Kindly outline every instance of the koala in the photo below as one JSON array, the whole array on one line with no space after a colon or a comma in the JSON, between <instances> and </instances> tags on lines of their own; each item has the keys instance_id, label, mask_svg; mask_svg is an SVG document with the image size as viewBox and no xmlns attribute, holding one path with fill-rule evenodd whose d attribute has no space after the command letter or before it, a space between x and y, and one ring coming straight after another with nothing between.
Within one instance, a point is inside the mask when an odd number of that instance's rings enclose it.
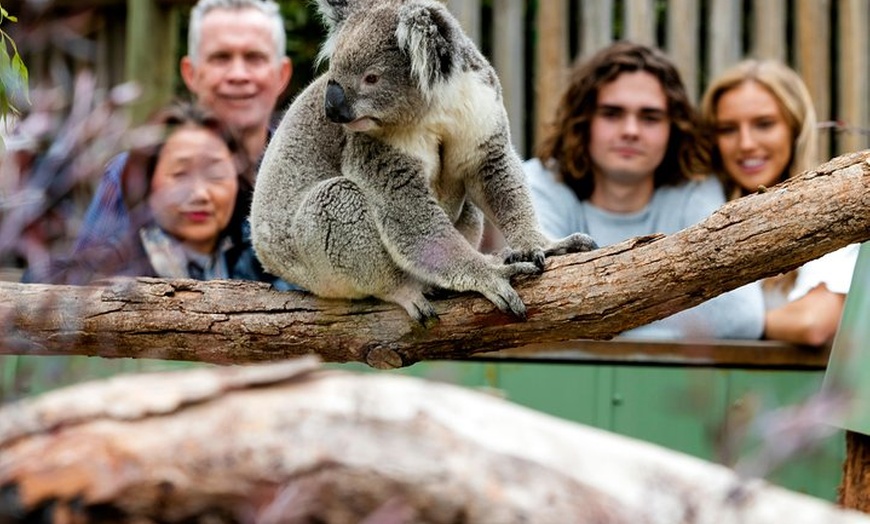
<instances>
[{"instance_id":1,"label":"koala","mask_svg":"<svg viewBox=\"0 0 870 524\"><path fill-rule=\"evenodd\" d=\"M545 256L591 250L597 246L589 236L580 233L555 242L540 232L519 158L510 141L508 122L496 73L443 4L430 0L318 0L318 8L329 31L320 56L329 59L329 69L299 94L287 110L267 148L258 173L250 213L252 244L265 269L322 297L353 299L372 297L398 304L424 326L438 317L424 294L435 289L479 292L500 309L525 319L526 308L509 281L516 275L537 274L543 270ZM498 254L483 255L478 249L486 215L505 236L507 247Z\"/></svg>"}]
</instances>

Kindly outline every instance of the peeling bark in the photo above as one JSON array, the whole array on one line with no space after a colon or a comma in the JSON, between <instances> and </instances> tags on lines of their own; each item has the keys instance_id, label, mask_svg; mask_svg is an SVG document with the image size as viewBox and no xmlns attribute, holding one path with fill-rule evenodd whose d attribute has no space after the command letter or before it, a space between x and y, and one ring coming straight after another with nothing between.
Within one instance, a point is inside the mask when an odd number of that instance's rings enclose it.
<instances>
[{"instance_id":1,"label":"peeling bark","mask_svg":"<svg viewBox=\"0 0 870 524\"><path fill-rule=\"evenodd\" d=\"M121 377L66 388L0 408L0 520L38 519L42 522L124 522L393 523L632 523L737 524L870 523L870 517L755 480L739 479L731 470L649 444L574 424L463 388L401 376L317 370L313 357L276 364Z\"/></svg>"},{"instance_id":2,"label":"peeling bark","mask_svg":"<svg viewBox=\"0 0 870 524\"><path fill-rule=\"evenodd\" d=\"M261 284L237 281L173 281L154 279L114 280L100 286L82 287L0 283L1 354L86 355L174 359L222 363L248 363L316 353L330 362L360 361L379 368L406 366L421 360L461 358L477 353L534 344L581 339L607 339L625 330L660 319L755 280L785 272L846 245L870 239L870 150L838 157L816 169L777 186L726 204L703 222L672 235L641 237L591 252L550 259L544 275L517 280L516 286L529 310L526 323L501 313L483 298L466 294L434 301L441 322L427 330L415 324L402 310L392 304L323 300L303 293L274 291Z\"/></svg>"}]
</instances>

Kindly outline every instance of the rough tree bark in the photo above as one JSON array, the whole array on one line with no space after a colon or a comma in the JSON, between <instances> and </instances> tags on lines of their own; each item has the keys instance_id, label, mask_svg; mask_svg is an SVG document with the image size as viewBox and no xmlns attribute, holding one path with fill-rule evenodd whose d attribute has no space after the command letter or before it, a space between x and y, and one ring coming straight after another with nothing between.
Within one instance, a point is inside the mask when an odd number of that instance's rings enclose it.
<instances>
[{"instance_id":1,"label":"rough tree bark","mask_svg":"<svg viewBox=\"0 0 870 524\"><path fill-rule=\"evenodd\" d=\"M529 310L525 323L500 312L483 298L466 295L435 301L441 322L427 330L415 325L400 308L387 304L322 300L302 293L279 293L255 283L223 281L201 282L146 279L113 281L104 286L72 287L0 283L0 325L5 327L0 353L31 354L73 354L194 360L219 363L240 363L278 359L314 353L331 362L358 361L380 368L399 367L425 359L460 358L479 352L580 338L607 339L622 331L659 319L755 280L787 271L846 245L870 239L870 150L844 155L783 184L727 204L703 222L672 235L637 238L593 252L554 258L543 275L518 281L517 287Z\"/></svg>"},{"instance_id":2,"label":"rough tree bark","mask_svg":"<svg viewBox=\"0 0 870 524\"><path fill-rule=\"evenodd\" d=\"M484 522L488 524L524 522L547 523L818 524L870 523L870 517L758 481L738 478L731 470L659 447L556 419L487 395L454 386L394 375L317 371L314 357L296 361L256 366L201 369L179 373L132 376L74 386L0 408L0 519L32 522L187 522L328 523Z\"/></svg>"},{"instance_id":3,"label":"rough tree bark","mask_svg":"<svg viewBox=\"0 0 870 524\"><path fill-rule=\"evenodd\" d=\"M843 473L839 491L839 503L845 507L861 511L870 514L870 436L858 432L846 431L846 459L843 466Z\"/></svg>"}]
</instances>

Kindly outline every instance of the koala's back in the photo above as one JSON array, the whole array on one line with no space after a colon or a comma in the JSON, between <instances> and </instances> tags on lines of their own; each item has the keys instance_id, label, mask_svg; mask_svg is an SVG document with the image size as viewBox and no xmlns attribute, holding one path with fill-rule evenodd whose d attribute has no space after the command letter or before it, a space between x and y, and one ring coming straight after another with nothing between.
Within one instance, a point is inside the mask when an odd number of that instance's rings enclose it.
<instances>
[{"instance_id":1,"label":"koala's back","mask_svg":"<svg viewBox=\"0 0 870 524\"><path fill-rule=\"evenodd\" d=\"M318 183L341 176L340 162L344 134L340 126L330 124L323 113L322 104L327 80L322 76L300 93L285 113L266 150L257 175L251 210L252 243L258 257L268 271L305 287L304 272L299 270L298 260L301 252L298 248L299 227L305 223L302 203Z\"/></svg>"}]
</instances>

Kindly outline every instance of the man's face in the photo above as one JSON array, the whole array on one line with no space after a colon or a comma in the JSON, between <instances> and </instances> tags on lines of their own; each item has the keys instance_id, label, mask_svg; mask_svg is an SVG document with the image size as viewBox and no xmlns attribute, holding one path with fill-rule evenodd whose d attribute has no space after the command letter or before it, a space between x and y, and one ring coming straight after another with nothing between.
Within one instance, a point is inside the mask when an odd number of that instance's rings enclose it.
<instances>
[{"instance_id":1,"label":"man's face","mask_svg":"<svg viewBox=\"0 0 870 524\"><path fill-rule=\"evenodd\" d=\"M262 131L266 129L278 98L288 83L291 75L291 66L288 58L279 59L272 35L272 26L267 16L255 9L214 9L206 14L202 23L197 62L193 63L189 57L183 57L181 65L182 75L188 88L195 96L200 104L214 112L217 116L243 133Z\"/></svg>"},{"instance_id":2,"label":"man's face","mask_svg":"<svg viewBox=\"0 0 870 524\"><path fill-rule=\"evenodd\" d=\"M666 153L670 132L670 122L666 96L658 79L647 71L624 72L611 82L603 85L599 90L595 112L591 122L589 149L593 170L597 178L628 184L637 183L653 177L655 170L662 161Z\"/></svg>"}]
</instances>

